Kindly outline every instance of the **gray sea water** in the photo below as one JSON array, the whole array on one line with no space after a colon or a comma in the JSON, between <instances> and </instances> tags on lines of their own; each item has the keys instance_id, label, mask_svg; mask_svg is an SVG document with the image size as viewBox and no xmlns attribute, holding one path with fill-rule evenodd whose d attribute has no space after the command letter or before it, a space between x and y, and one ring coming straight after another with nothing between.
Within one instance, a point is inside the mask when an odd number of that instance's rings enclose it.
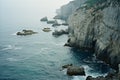
<instances>
[{"instance_id":1,"label":"gray sea water","mask_svg":"<svg viewBox=\"0 0 120 80\"><path fill-rule=\"evenodd\" d=\"M55 10L59 8L60 6L69 2L69 0L18 0L0 0L0 80L85 80L85 77L89 75L96 76L100 75L104 75L109 71L109 67L106 65L102 63L97 63L93 62L88 64L83 61L88 58L92 58L92 57L91 53L87 52L81 51L77 49L63 46L66 42L68 37L66 36L68 35L63 35L59 37L56 37L52 36L52 32L50 32L46 33L41 30L45 27L50 27L54 32L54 29L64 29L68 27L64 26L59 26L58 28L54 28L49 24L44 23L46 22L40 22L40 19L45 16L48 16L49 20L50 19L55 15ZM66 64L70 64L71 63L77 66L82 66L84 67L86 72L86 76L72 76L67 76L66 74L66 70L61 71L61 67ZM15 33L24 29L31 29L38 32L38 34L36 34L28 36L17 36Z\"/></svg>"}]
</instances>

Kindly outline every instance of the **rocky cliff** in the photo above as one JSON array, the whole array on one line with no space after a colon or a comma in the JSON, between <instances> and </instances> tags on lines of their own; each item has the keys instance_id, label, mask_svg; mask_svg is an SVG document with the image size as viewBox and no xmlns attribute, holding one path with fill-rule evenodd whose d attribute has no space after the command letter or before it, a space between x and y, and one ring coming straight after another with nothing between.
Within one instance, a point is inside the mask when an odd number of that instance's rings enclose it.
<instances>
[{"instance_id":1,"label":"rocky cliff","mask_svg":"<svg viewBox=\"0 0 120 80\"><path fill-rule=\"evenodd\" d=\"M82 6L82 4L86 1L88 0L73 0L75 1L71 1L66 5L62 6L61 8L56 11L57 12L57 16L55 16L55 18L64 19L62 20L67 20L70 15L77 9L81 6Z\"/></svg>"},{"instance_id":2,"label":"rocky cliff","mask_svg":"<svg viewBox=\"0 0 120 80\"><path fill-rule=\"evenodd\" d=\"M96 2L90 5L90 7L88 3L85 3L85 6L81 7L75 11L74 12L71 16L70 15L68 20L69 26L69 38L68 43L70 46L74 46L79 48L82 49L87 49L93 51L96 55L97 58L104 61L110 65L113 68L117 70L118 68L118 64L120 64L120 1L118 0L101 0L103 2ZM95 0L90 0L93 1Z\"/></svg>"}]
</instances>

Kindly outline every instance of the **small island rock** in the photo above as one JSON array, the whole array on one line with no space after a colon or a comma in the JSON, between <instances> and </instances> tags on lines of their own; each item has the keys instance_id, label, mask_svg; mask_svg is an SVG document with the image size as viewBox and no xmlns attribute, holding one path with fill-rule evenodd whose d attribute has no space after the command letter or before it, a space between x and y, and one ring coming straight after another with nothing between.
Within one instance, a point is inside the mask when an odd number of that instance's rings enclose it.
<instances>
[{"instance_id":1,"label":"small island rock","mask_svg":"<svg viewBox=\"0 0 120 80\"><path fill-rule=\"evenodd\" d=\"M52 30L49 28L44 28L43 31L46 32L50 32Z\"/></svg>"},{"instance_id":2,"label":"small island rock","mask_svg":"<svg viewBox=\"0 0 120 80\"><path fill-rule=\"evenodd\" d=\"M33 31L33 30L22 30L22 32L18 32L15 34L20 35L25 35L23 36L28 35L30 35L38 33Z\"/></svg>"}]
</instances>

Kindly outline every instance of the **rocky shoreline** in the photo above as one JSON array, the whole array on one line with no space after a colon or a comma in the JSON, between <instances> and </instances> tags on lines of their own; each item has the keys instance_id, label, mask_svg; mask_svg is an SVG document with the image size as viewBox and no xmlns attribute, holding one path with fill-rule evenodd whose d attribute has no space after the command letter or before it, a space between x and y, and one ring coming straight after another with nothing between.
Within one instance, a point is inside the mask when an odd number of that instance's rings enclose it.
<instances>
[{"instance_id":1,"label":"rocky shoreline","mask_svg":"<svg viewBox=\"0 0 120 80\"><path fill-rule=\"evenodd\" d=\"M72 64L67 64L62 66L62 70L59 71L61 71L65 69L67 69L66 75L67 74L69 76L85 76L86 75L85 68L80 66L76 66ZM120 80L120 64L119 67L119 71L117 72L113 72L115 71L108 72L108 74L104 76L93 77L89 75L89 76L86 77L86 80Z\"/></svg>"},{"instance_id":2,"label":"rocky shoreline","mask_svg":"<svg viewBox=\"0 0 120 80\"><path fill-rule=\"evenodd\" d=\"M69 16L67 15L69 14L58 14L57 17L64 17L66 21L67 20L68 20L69 28L68 30L69 34L69 38L65 46L75 47L84 50L91 51L96 55L97 59L101 60L105 62L112 68L116 70L116 73L108 73L108 75L104 77L99 76L99 77L94 78L90 76L86 78L88 79L86 80L120 80L120 74L118 65L120 64L120 25L119 27L120 22L120 18L119 14L120 10L120 1L118 0L113 0L115 1L109 0L99 0L97 1L93 0L93 3L92 0L87 0L86 2L84 1L84 4L80 5L82 6L72 11L71 12ZM70 10L68 9L74 8L74 6L70 6L71 4L79 1L83 1L84 0L75 0L75 1L68 3L70 4L65 5L62 7L61 12L66 10L66 12Z\"/></svg>"}]
</instances>

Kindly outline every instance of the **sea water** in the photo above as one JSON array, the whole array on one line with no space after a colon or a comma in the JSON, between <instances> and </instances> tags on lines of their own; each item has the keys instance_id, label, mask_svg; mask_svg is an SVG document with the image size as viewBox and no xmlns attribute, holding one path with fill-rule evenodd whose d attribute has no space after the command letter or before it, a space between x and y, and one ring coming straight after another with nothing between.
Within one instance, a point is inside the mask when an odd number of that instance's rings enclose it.
<instances>
[{"instance_id":1,"label":"sea water","mask_svg":"<svg viewBox=\"0 0 120 80\"><path fill-rule=\"evenodd\" d=\"M59 8L61 6L68 3L70 1L68 0L19 0L0 0L0 80L85 80L86 77L87 76L91 75L92 76L96 76L105 75L109 69L108 66L102 63L93 62L88 64L83 61L87 59L88 58L93 58L92 53L86 52L80 50L75 48L66 47L62 46L66 43L68 37L67 35L63 35L59 37L55 37L51 35L55 28L56 29L65 29L68 27L66 26L60 26L57 28L52 27L51 24L47 24L46 22L40 22L40 19L45 16L46 16L50 19L55 16L55 10ZM86 76L81 76L70 76L66 75L66 70L61 70L62 66L66 64L71 64L71 63L76 66L82 66L84 67L86 72ZM31 29L39 33L37 34L26 36L18 36L17 37L16 32L21 31L24 29ZM52 31L47 33L46 33L41 30L45 27L48 27L52 29Z\"/></svg>"}]
</instances>

